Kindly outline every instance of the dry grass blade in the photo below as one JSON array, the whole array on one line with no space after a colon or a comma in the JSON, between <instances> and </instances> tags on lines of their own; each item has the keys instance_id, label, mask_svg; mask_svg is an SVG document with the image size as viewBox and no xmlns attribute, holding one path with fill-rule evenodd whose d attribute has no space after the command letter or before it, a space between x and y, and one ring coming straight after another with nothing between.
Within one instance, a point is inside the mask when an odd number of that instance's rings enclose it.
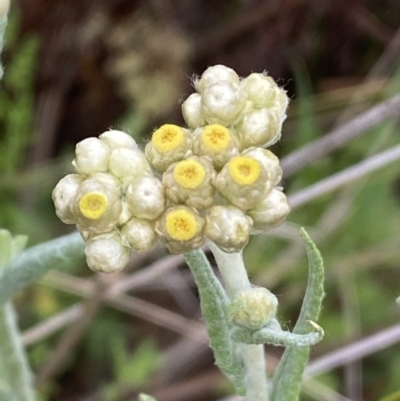
<instances>
[{"instance_id":1,"label":"dry grass blade","mask_svg":"<svg viewBox=\"0 0 400 401\"><path fill-rule=\"evenodd\" d=\"M400 144L371 157L340 172L318 182L294 194L289 197L289 203L292 209L296 208L320 196L324 195L365 176L399 159L400 159Z\"/></svg>"},{"instance_id":2,"label":"dry grass blade","mask_svg":"<svg viewBox=\"0 0 400 401\"><path fill-rule=\"evenodd\" d=\"M25 347L33 344L46 338L55 332L64 327L83 316L84 312L84 306L81 302L66 309L52 317L34 326L22 333L22 341Z\"/></svg>"},{"instance_id":3,"label":"dry grass blade","mask_svg":"<svg viewBox=\"0 0 400 401\"><path fill-rule=\"evenodd\" d=\"M400 115L400 93L390 99L381 103L329 133L323 137L311 143L292 153L288 156L282 159L282 166L285 178L289 177L306 166L312 163L318 159L341 147L351 140L364 133L388 118L393 116Z\"/></svg>"},{"instance_id":4,"label":"dry grass blade","mask_svg":"<svg viewBox=\"0 0 400 401\"><path fill-rule=\"evenodd\" d=\"M397 324L381 331L361 340L355 342L349 345L345 346L318 358L310 362L305 372L308 375L319 375L329 371L335 368L352 362L387 348L400 341L400 324Z\"/></svg>"},{"instance_id":5,"label":"dry grass blade","mask_svg":"<svg viewBox=\"0 0 400 401\"><path fill-rule=\"evenodd\" d=\"M205 338L201 334L204 329L203 325L166 309L150 303L124 294L110 295L106 290L102 299L104 303L115 308L160 326L167 328L193 340L202 342ZM53 287L82 297L89 298L93 296L93 291L89 287L90 280L70 276L64 273L57 272L53 272L45 277L43 281L47 284Z\"/></svg>"}]
</instances>

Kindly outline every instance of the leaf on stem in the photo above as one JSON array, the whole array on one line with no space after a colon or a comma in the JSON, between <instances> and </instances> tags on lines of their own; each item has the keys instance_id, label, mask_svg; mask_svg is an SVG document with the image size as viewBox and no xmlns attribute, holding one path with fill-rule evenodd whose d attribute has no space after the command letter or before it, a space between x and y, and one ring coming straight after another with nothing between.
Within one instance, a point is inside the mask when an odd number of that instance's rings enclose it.
<instances>
[{"instance_id":1,"label":"leaf on stem","mask_svg":"<svg viewBox=\"0 0 400 401\"><path fill-rule=\"evenodd\" d=\"M12 259L8 265L0 273L0 306L6 303L14 294L18 290L22 288L26 285L38 279L47 272L50 268L65 269L76 263L84 255L84 242L78 232L74 233L41 244L28 249ZM23 243L23 238L19 238L11 249L13 251L17 251Z\"/></svg>"},{"instance_id":2,"label":"leaf on stem","mask_svg":"<svg viewBox=\"0 0 400 401\"><path fill-rule=\"evenodd\" d=\"M320 313L322 301L324 294L323 284L324 280L324 272L323 261L320 253L304 229L301 229L300 233L304 241L307 253L309 268L309 274L307 288L300 313L299 317L293 330L293 334L307 334L310 330L310 321L317 322ZM295 346L291 346L286 348L274 376L272 386L271 401L294 401L298 400L301 382L303 373L309 358L310 346L301 347Z\"/></svg>"},{"instance_id":3,"label":"leaf on stem","mask_svg":"<svg viewBox=\"0 0 400 401\"><path fill-rule=\"evenodd\" d=\"M216 277L203 251L198 250L183 254L193 274L199 292L202 312L206 325L214 355L216 364L221 370L231 381L239 394L244 395L246 390L245 385L245 372L241 358L231 337L227 309L229 302L227 295L221 284Z\"/></svg>"}]
</instances>

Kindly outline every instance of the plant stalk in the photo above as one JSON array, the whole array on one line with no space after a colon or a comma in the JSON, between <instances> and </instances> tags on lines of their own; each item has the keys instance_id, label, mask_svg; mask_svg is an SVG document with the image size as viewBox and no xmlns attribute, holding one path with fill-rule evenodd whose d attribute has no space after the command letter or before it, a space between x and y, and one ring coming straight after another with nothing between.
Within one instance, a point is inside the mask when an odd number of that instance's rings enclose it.
<instances>
[{"instance_id":1,"label":"plant stalk","mask_svg":"<svg viewBox=\"0 0 400 401\"><path fill-rule=\"evenodd\" d=\"M236 343L240 350L245 368L246 374L246 401L268 401L269 399L264 350L264 345L244 344ZM241 252L228 254L220 250L211 240L208 244L213 254L220 272L223 278L228 296L232 301L238 291L251 288L251 284L248 277Z\"/></svg>"}]
</instances>

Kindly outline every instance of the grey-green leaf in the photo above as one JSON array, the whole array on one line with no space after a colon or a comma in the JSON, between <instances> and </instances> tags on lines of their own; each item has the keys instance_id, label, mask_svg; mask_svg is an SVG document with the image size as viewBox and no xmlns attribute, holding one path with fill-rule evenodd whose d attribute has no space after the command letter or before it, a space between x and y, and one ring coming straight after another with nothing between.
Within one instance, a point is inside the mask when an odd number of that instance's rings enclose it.
<instances>
[{"instance_id":1,"label":"grey-green leaf","mask_svg":"<svg viewBox=\"0 0 400 401\"><path fill-rule=\"evenodd\" d=\"M241 358L231 337L227 308L229 301L226 292L216 277L203 251L196 250L185 254L184 255L194 277L199 292L201 304L201 308L208 332L216 363L224 374L230 379L239 394L244 395L246 390L245 385L245 372Z\"/></svg>"},{"instance_id":2,"label":"grey-green leaf","mask_svg":"<svg viewBox=\"0 0 400 401\"><path fill-rule=\"evenodd\" d=\"M301 235L304 241L307 253L309 268L309 274L307 288L299 317L293 330L293 334L305 334L310 332L310 321L316 322L318 319L324 294L323 284L324 280L324 272L323 261L320 253L304 229L301 229ZM299 397L301 382L303 373L309 358L309 346L303 347L291 346L286 348L273 378L271 398L272 401L296 401Z\"/></svg>"},{"instance_id":3,"label":"grey-green leaf","mask_svg":"<svg viewBox=\"0 0 400 401\"><path fill-rule=\"evenodd\" d=\"M83 256L84 252L84 242L79 233L73 233L41 244L28 249L11 260L0 273L0 306L6 303L14 294L18 290L22 288L26 285L38 279L50 269L66 269L77 263ZM16 244L17 247L22 244Z\"/></svg>"}]
</instances>

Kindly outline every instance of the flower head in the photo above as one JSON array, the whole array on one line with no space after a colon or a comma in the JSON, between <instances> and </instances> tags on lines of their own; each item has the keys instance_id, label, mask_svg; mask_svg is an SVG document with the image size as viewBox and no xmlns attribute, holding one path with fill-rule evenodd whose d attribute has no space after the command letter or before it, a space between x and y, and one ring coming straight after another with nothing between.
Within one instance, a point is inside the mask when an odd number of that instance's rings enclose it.
<instances>
[{"instance_id":1,"label":"flower head","mask_svg":"<svg viewBox=\"0 0 400 401\"><path fill-rule=\"evenodd\" d=\"M132 137L123 131L115 130L106 131L97 138L88 138L77 144L74 162L75 174L68 175L57 184L52 194L57 214L63 222L76 225L87 244L86 255L89 266L94 270L106 272L118 271L127 262L131 251L142 253L149 252L160 239L172 253L180 253L200 248L207 238L225 252L238 252L245 247L251 234L267 231L283 222L289 211L285 195L277 185L281 182L282 172L278 158L263 146L270 146L280 138L282 124L285 118L288 101L285 91L278 87L274 80L265 74L251 74L246 78L240 78L234 70L221 64L209 68L193 83L196 91L182 103L182 113L189 129L173 124L164 124L154 131L143 152Z\"/></svg>"}]
</instances>

